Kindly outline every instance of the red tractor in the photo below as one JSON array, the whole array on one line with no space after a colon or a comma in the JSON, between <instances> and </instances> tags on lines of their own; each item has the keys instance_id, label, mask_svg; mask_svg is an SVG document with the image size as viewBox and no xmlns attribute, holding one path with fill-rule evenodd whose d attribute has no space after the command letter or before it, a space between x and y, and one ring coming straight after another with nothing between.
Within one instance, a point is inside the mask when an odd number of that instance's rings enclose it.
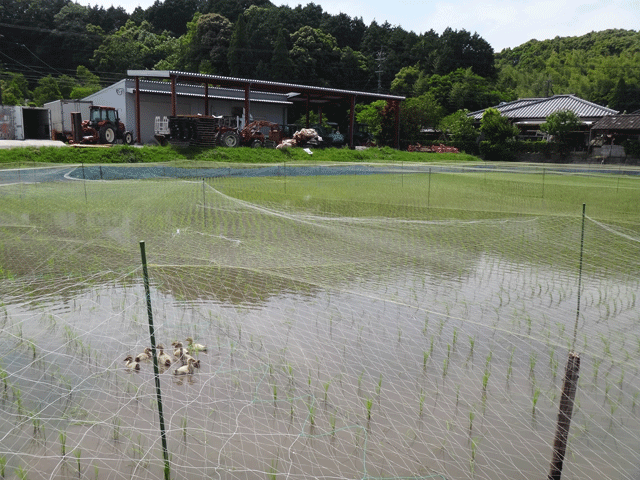
<instances>
[{"instance_id":1,"label":"red tractor","mask_svg":"<svg viewBox=\"0 0 640 480\"><path fill-rule=\"evenodd\" d=\"M129 145L133 143L133 136L130 132L126 130L124 124L120 121L117 110L113 107L97 106L90 106L90 119L82 121L82 143L89 143L112 144L119 140L123 143Z\"/></svg>"}]
</instances>

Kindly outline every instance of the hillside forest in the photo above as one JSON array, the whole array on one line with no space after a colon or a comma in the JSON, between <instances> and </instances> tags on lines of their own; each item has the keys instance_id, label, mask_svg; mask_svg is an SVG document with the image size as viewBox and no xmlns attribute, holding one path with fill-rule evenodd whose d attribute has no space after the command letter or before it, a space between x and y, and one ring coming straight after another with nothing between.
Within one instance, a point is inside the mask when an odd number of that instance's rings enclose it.
<instances>
[{"instance_id":1,"label":"hillside forest","mask_svg":"<svg viewBox=\"0 0 640 480\"><path fill-rule=\"evenodd\" d=\"M320 5L276 6L267 0L158 0L146 10L139 7L130 14L121 7L83 6L70 0L3 0L0 5L0 91L4 105L36 105L61 98L81 98L125 77L127 69L155 69L188 71L344 89L398 94L408 97L403 104L404 123L435 126L448 115L463 109L474 111L519 98L568 93L626 113L640 109L640 32L629 30L607 30L576 37L562 37L541 41L533 39L517 47L497 52L479 34L448 28L440 35L426 25L424 33L416 33L385 22L366 25L361 18L327 14ZM343 122L344 111L326 112L332 121Z\"/></svg>"}]
</instances>

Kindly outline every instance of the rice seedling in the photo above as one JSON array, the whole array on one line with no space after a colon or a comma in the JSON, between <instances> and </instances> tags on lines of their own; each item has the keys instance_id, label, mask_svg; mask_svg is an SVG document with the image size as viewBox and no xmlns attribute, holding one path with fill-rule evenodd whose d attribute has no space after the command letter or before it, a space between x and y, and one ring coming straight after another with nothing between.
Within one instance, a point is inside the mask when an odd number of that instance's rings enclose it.
<instances>
[{"instance_id":1,"label":"rice seedling","mask_svg":"<svg viewBox=\"0 0 640 480\"><path fill-rule=\"evenodd\" d=\"M44 429L42 420L41 420L37 414L38 413L32 413L31 415L31 419L33 427L33 437L36 438L40 435L44 438Z\"/></svg>"},{"instance_id":2,"label":"rice seedling","mask_svg":"<svg viewBox=\"0 0 640 480\"><path fill-rule=\"evenodd\" d=\"M472 476L474 475L476 462L476 458L478 442L476 437L471 438L471 447L470 468L470 472Z\"/></svg>"},{"instance_id":3,"label":"rice seedling","mask_svg":"<svg viewBox=\"0 0 640 480\"><path fill-rule=\"evenodd\" d=\"M19 480L28 480L28 471L21 466L18 466L15 470L14 472L16 476Z\"/></svg>"},{"instance_id":4,"label":"rice seedling","mask_svg":"<svg viewBox=\"0 0 640 480\"><path fill-rule=\"evenodd\" d=\"M442 376L443 380L445 379L447 374L449 363L449 357L445 357L443 360L443 367Z\"/></svg>"},{"instance_id":5,"label":"rice seedling","mask_svg":"<svg viewBox=\"0 0 640 480\"><path fill-rule=\"evenodd\" d=\"M429 352L425 350L423 353L423 370L425 370L426 372L427 362L429 358Z\"/></svg>"},{"instance_id":6,"label":"rice seedling","mask_svg":"<svg viewBox=\"0 0 640 480\"><path fill-rule=\"evenodd\" d=\"M454 350L455 350L457 342L458 335L458 331L457 327L454 327L453 331L452 348Z\"/></svg>"},{"instance_id":7,"label":"rice seedling","mask_svg":"<svg viewBox=\"0 0 640 480\"><path fill-rule=\"evenodd\" d=\"M7 458L3 455L1 456L0 457L0 477L3 479L7 478L6 477L6 473L5 473L7 462Z\"/></svg>"},{"instance_id":8,"label":"rice seedling","mask_svg":"<svg viewBox=\"0 0 640 480\"><path fill-rule=\"evenodd\" d=\"M422 417L424 405L424 402L426 397L422 388L421 389L419 399L419 417Z\"/></svg>"},{"instance_id":9,"label":"rice seedling","mask_svg":"<svg viewBox=\"0 0 640 480\"><path fill-rule=\"evenodd\" d=\"M63 458L66 456L66 444L67 436L66 432L60 430L59 435L61 454Z\"/></svg>"},{"instance_id":10,"label":"rice seedling","mask_svg":"<svg viewBox=\"0 0 640 480\"><path fill-rule=\"evenodd\" d=\"M185 443L186 443L187 439L187 427L188 421L186 416L181 418L181 424L182 438Z\"/></svg>"},{"instance_id":11,"label":"rice seedling","mask_svg":"<svg viewBox=\"0 0 640 480\"><path fill-rule=\"evenodd\" d=\"M277 480L278 467L279 459L277 454L276 458L271 460L271 463L268 472L267 476L269 480Z\"/></svg>"},{"instance_id":12,"label":"rice seedling","mask_svg":"<svg viewBox=\"0 0 640 480\"><path fill-rule=\"evenodd\" d=\"M475 336L468 336L469 344L469 355L468 353L467 361L469 361L469 360L473 361L474 350L475 342L476 339Z\"/></svg>"},{"instance_id":13,"label":"rice seedling","mask_svg":"<svg viewBox=\"0 0 640 480\"><path fill-rule=\"evenodd\" d=\"M114 442L118 442L120 439L120 431L121 421L118 417L114 417L112 423L112 438Z\"/></svg>"},{"instance_id":14,"label":"rice seedling","mask_svg":"<svg viewBox=\"0 0 640 480\"><path fill-rule=\"evenodd\" d=\"M311 403L307 405L308 407L308 411L309 415L308 417L311 429L315 426L315 406Z\"/></svg>"},{"instance_id":15,"label":"rice seedling","mask_svg":"<svg viewBox=\"0 0 640 480\"><path fill-rule=\"evenodd\" d=\"M489 378L490 376L490 372L489 368L486 368L483 375L482 382L482 390L483 396L486 396L486 392Z\"/></svg>"},{"instance_id":16,"label":"rice seedling","mask_svg":"<svg viewBox=\"0 0 640 480\"><path fill-rule=\"evenodd\" d=\"M74 451L74 455L76 458L77 468L78 474L78 478L80 479L82 475L81 472L81 450L78 448L77 447Z\"/></svg>"},{"instance_id":17,"label":"rice seedling","mask_svg":"<svg viewBox=\"0 0 640 480\"><path fill-rule=\"evenodd\" d=\"M328 395L328 390L331 384L331 380L329 380L323 384L324 394L324 402L326 405L327 401Z\"/></svg>"},{"instance_id":18,"label":"rice seedling","mask_svg":"<svg viewBox=\"0 0 640 480\"><path fill-rule=\"evenodd\" d=\"M472 406L472 408L469 412L469 435L471 438L471 434L473 429L473 422L475 418L476 414L474 409Z\"/></svg>"},{"instance_id":19,"label":"rice seedling","mask_svg":"<svg viewBox=\"0 0 640 480\"><path fill-rule=\"evenodd\" d=\"M371 413L373 402L373 400L372 399L368 397L366 400L366 408L367 418L367 422L369 425L371 418Z\"/></svg>"},{"instance_id":20,"label":"rice seedling","mask_svg":"<svg viewBox=\"0 0 640 480\"><path fill-rule=\"evenodd\" d=\"M600 365L602 363L602 359L598 358L594 358L593 365L593 383L595 384L597 381L598 374Z\"/></svg>"},{"instance_id":21,"label":"rice seedling","mask_svg":"<svg viewBox=\"0 0 640 480\"><path fill-rule=\"evenodd\" d=\"M535 420L536 410L536 406L541 392L539 387L537 386L536 385L532 398L532 416Z\"/></svg>"},{"instance_id":22,"label":"rice seedling","mask_svg":"<svg viewBox=\"0 0 640 480\"><path fill-rule=\"evenodd\" d=\"M277 390L277 384L275 382L272 384L273 400L273 404L275 408L277 405L277 395L278 397Z\"/></svg>"},{"instance_id":23,"label":"rice seedling","mask_svg":"<svg viewBox=\"0 0 640 480\"><path fill-rule=\"evenodd\" d=\"M18 418L22 416L24 412L24 409L22 401L22 394L21 390L17 387L16 386L12 386L12 391L13 401L16 406Z\"/></svg>"},{"instance_id":24,"label":"rice seedling","mask_svg":"<svg viewBox=\"0 0 640 480\"><path fill-rule=\"evenodd\" d=\"M529 358L529 368L530 366L529 373L530 377L535 377L535 368L537 360L537 354L531 352Z\"/></svg>"},{"instance_id":25,"label":"rice seedling","mask_svg":"<svg viewBox=\"0 0 640 480\"><path fill-rule=\"evenodd\" d=\"M380 400L380 396L382 383L383 378L381 373L376 387L376 395L378 396L378 400Z\"/></svg>"}]
</instances>

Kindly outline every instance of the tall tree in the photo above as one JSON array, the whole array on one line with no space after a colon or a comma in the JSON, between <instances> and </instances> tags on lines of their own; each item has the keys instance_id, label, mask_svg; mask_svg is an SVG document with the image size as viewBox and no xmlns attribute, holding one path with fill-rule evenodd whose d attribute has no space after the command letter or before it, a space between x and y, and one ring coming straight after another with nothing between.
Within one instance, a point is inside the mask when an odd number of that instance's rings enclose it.
<instances>
[{"instance_id":1,"label":"tall tree","mask_svg":"<svg viewBox=\"0 0 640 480\"><path fill-rule=\"evenodd\" d=\"M228 65L227 52L233 30L233 25L227 18L215 13L211 13L200 16L196 23L195 48L196 58L201 59L199 69L205 73L210 73L224 75L228 74ZM206 67L205 60L210 66Z\"/></svg>"},{"instance_id":2,"label":"tall tree","mask_svg":"<svg viewBox=\"0 0 640 480\"><path fill-rule=\"evenodd\" d=\"M269 74L271 80L279 82L283 82L291 80L291 75L294 65L289 55L285 34L283 29L279 30L274 47L270 65Z\"/></svg>"},{"instance_id":3,"label":"tall tree","mask_svg":"<svg viewBox=\"0 0 640 480\"><path fill-rule=\"evenodd\" d=\"M337 15L327 15L322 21L319 28L335 37L339 48L349 47L353 50L359 50L362 39L366 30L366 26L361 18L357 17L353 18L342 12Z\"/></svg>"},{"instance_id":4,"label":"tall tree","mask_svg":"<svg viewBox=\"0 0 640 480\"><path fill-rule=\"evenodd\" d=\"M45 103L56 100L63 99L63 96L56 80L51 74L42 78L38 81L38 85L33 92L33 101L37 106L41 106Z\"/></svg>"},{"instance_id":5,"label":"tall tree","mask_svg":"<svg viewBox=\"0 0 640 480\"><path fill-rule=\"evenodd\" d=\"M230 76L238 77L251 77L256 68L252 63L252 57L249 46L249 41L247 37L246 26L244 15L240 15L237 21L232 35L230 40L228 52L227 51Z\"/></svg>"},{"instance_id":6,"label":"tall tree","mask_svg":"<svg viewBox=\"0 0 640 480\"><path fill-rule=\"evenodd\" d=\"M461 68L467 68L471 67L474 73L483 77L493 77L496 72L494 64L494 53L493 49L488 42L480 37L477 33L471 34L463 29L459 31L447 27L440 38L437 58L435 60L435 73L443 75Z\"/></svg>"},{"instance_id":7,"label":"tall tree","mask_svg":"<svg viewBox=\"0 0 640 480\"><path fill-rule=\"evenodd\" d=\"M306 26L291 34L293 44L290 55L294 63L294 75L297 81L304 84L322 86L330 86L332 77L334 78L336 63L340 55L335 38L318 29Z\"/></svg>"},{"instance_id":8,"label":"tall tree","mask_svg":"<svg viewBox=\"0 0 640 480\"><path fill-rule=\"evenodd\" d=\"M165 43L170 42L172 38L167 33L159 34L153 33L151 24L145 21L139 26L130 20L114 34L106 37L100 47L94 51L92 62L99 71L125 74L128 69L150 69L166 55Z\"/></svg>"},{"instance_id":9,"label":"tall tree","mask_svg":"<svg viewBox=\"0 0 640 480\"><path fill-rule=\"evenodd\" d=\"M174 36L179 36L186 33L187 24L192 18L194 14L198 9L198 0L155 0L154 4L145 11L144 18L152 25L154 30L158 33L165 31L169 32Z\"/></svg>"}]
</instances>

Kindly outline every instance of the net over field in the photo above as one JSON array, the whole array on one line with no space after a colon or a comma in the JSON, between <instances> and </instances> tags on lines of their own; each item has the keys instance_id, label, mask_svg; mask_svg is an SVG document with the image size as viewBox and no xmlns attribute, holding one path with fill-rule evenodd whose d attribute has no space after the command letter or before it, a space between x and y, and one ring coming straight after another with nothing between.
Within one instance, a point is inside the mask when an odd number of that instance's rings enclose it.
<instances>
[{"instance_id":1,"label":"net over field","mask_svg":"<svg viewBox=\"0 0 640 480\"><path fill-rule=\"evenodd\" d=\"M548 476L565 365L571 349L581 355L580 373L563 470L564 479L635 479L640 472L640 301L640 182L631 177L459 171L446 173L390 173L382 175L324 175L182 179L17 183L0 187L0 475L4 478L164 479L169 478L260 479L542 479ZM139 241L146 243L155 339L171 357L169 366L161 365L159 376L167 455L165 463L153 362L142 359L137 370L124 362L151 345ZM182 365L171 344L178 341L200 362L191 374L174 374ZM582 204L587 203L581 269ZM188 348L188 336L207 349Z\"/></svg>"}]
</instances>

